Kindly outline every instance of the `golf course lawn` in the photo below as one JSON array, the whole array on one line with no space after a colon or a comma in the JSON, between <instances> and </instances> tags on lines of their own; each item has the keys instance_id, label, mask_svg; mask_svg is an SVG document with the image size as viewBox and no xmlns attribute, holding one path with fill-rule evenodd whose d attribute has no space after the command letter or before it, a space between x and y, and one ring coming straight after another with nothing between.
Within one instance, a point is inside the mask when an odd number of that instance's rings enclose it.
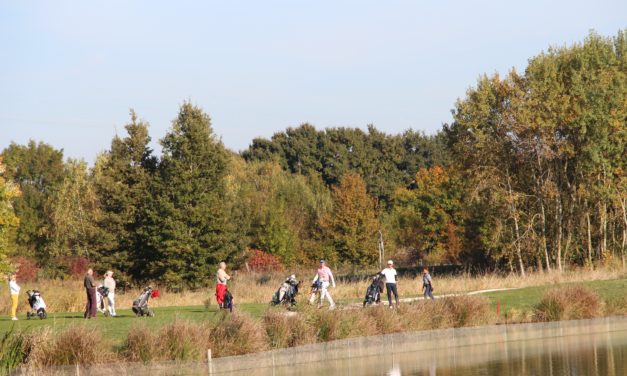
<instances>
[{"instance_id":1,"label":"golf course lawn","mask_svg":"<svg viewBox=\"0 0 627 376\"><path fill-rule=\"evenodd\" d=\"M201 305L189 306L154 308L155 317L135 317L130 309L119 309L117 318L107 318L100 314L96 319L84 320L82 312L60 313L49 313L48 318L44 320L36 319L26 320L24 312L20 316L20 321L11 321L9 315L0 316L0 335L12 329L19 330L23 329L37 330L47 325L54 330L62 329L72 325L84 325L100 329L105 336L111 339L117 344L122 344L130 327L141 323L156 329L176 319L195 321L210 320L218 320L217 308L214 304L208 309ZM480 296L488 297L495 310L498 301L501 307L501 314L511 309L522 311L530 311L540 300L546 291L559 285L551 285L485 293ZM588 282L584 285L595 291L601 297L606 300L619 299L624 299L627 293L627 279ZM264 304L238 304L236 309L257 318L262 317L268 305ZM340 301L339 304L347 304L355 300L349 301ZM423 304L421 301L410 304Z\"/></svg>"}]
</instances>

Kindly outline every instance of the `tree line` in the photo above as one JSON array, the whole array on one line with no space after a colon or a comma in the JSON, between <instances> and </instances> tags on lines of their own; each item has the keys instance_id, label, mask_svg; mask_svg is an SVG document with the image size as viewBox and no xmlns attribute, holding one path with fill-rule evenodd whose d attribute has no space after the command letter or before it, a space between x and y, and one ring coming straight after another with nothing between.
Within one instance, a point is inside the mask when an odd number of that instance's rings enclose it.
<instances>
[{"instance_id":1,"label":"tree line","mask_svg":"<svg viewBox=\"0 0 627 376\"><path fill-rule=\"evenodd\" d=\"M138 281L157 280L171 287L196 287L206 283L207 272L223 259L243 266L260 252L282 265L299 265L323 256L338 265L355 268L374 265L378 262L378 240L383 237L387 253L406 263L454 263L481 270L505 269L523 274L528 270L562 270L571 265L624 264L627 244L627 31L608 38L591 33L581 44L549 50L531 58L523 74L513 70L506 75L483 76L454 106L453 121L431 136L410 130L390 136L369 125L367 130L340 127L319 130L308 123L277 133L269 139L255 138L248 149L238 154L228 150L214 134L208 114L187 101L183 104L166 135L161 140L161 156L150 149L149 125L132 111L124 135L114 137L108 150L98 156L92 168L80 160L64 159L62 151L42 142L12 144L2 151L0 171L0 262L6 268L25 259L34 260L43 276L62 277L70 273L71 265L79 257Z\"/></svg>"}]
</instances>

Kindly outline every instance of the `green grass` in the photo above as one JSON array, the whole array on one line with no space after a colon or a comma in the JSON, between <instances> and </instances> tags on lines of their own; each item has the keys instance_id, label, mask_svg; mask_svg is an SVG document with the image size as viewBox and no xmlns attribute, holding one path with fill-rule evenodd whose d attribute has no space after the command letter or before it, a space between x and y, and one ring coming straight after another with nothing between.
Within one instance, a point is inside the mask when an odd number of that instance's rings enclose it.
<instances>
[{"instance_id":1,"label":"green grass","mask_svg":"<svg viewBox=\"0 0 627 376\"><path fill-rule=\"evenodd\" d=\"M144 323L150 328L156 329L178 318L197 322L205 320L214 322L218 317L215 304L208 311L203 305L193 306L154 308L155 317L135 317L131 310L118 310L118 317L112 318L105 317L100 314L96 319L86 320L82 317L82 313L49 313L48 319L44 320L34 319L26 320L24 312L19 316L20 320L16 322L11 321L9 316L0 316L0 336L13 328L17 330L24 329L35 330L46 325L55 330L60 330L71 325L84 325L102 330L104 336L111 338L116 344L122 344L130 327L140 322ZM487 293L482 295L489 298L493 308L496 309L497 302L500 302L502 314L511 308L520 311L531 311L540 300L544 292L558 285L530 287L514 290ZM605 300L609 299L622 298L627 290L627 279L588 282L584 285L594 290ZM262 317L268 306L267 304L240 304L235 308L257 318ZM362 300L356 298L339 302L343 304Z\"/></svg>"},{"instance_id":2,"label":"green grass","mask_svg":"<svg viewBox=\"0 0 627 376\"><path fill-rule=\"evenodd\" d=\"M520 289L487 293L482 295L488 297L494 309L499 301L501 305L501 312L511 309L515 309L521 311L530 311L540 301L545 292L552 288L559 286L574 285L581 285L589 288L596 292L604 300L623 297L627 291L627 279L618 279L616 280L594 281L591 282L529 287Z\"/></svg>"},{"instance_id":3,"label":"green grass","mask_svg":"<svg viewBox=\"0 0 627 376\"><path fill-rule=\"evenodd\" d=\"M176 319L183 319L193 321L214 321L218 319L217 306L212 306L208 311L203 305L195 306L153 308L156 317L136 317L131 310L117 310L118 317L105 317L98 312L98 318L87 320L83 318L83 313L71 312L49 313L47 319L41 320L37 318L27 320L24 314L19 315L19 321L11 321L10 316L0 316L0 336L9 331L13 327L17 330L23 329L32 330L45 326L49 326L54 330L60 330L72 325L83 325L100 329L104 336L109 337L119 344L123 342L130 327L138 323L144 323L150 328L158 328ZM255 317L261 317L266 309L266 304L240 304L236 308Z\"/></svg>"}]
</instances>

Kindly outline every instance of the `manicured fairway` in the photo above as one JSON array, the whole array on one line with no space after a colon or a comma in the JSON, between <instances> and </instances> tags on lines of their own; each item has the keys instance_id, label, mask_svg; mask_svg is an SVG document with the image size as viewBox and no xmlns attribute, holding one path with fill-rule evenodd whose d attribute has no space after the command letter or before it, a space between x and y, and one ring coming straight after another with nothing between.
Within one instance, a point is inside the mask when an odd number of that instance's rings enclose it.
<instances>
[{"instance_id":1,"label":"manicured fairway","mask_svg":"<svg viewBox=\"0 0 627 376\"><path fill-rule=\"evenodd\" d=\"M576 283L556 285L528 287L520 289L492 292L481 295L488 297L493 305L496 306L497 302L500 302L502 313L508 309L527 310L531 310L541 299L544 293L552 288L571 285L581 285L592 289L601 297L608 300L615 299L627 298L627 279L616 279L618 280L595 281L583 283Z\"/></svg>"},{"instance_id":2,"label":"manicured fairway","mask_svg":"<svg viewBox=\"0 0 627 376\"><path fill-rule=\"evenodd\" d=\"M105 317L99 313L97 319L84 320L82 313L49 313L48 318L43 320L36 318L27 321L23 313L18 321L11 321L9 316L0 316L0 335L13 327L17 330L23 329L34 330L39 330L45 326L50 326L54 331L75 325L83 325L100 329L104 335L118 342L122 342L131 326L144 324L150 328L158 328L174 320L179 319L194 321L201 321L205 320L212 321L218 319L217 308L214 304L208 311L203 305L195 306L154 308L155 317L136 317L131 310L118 310L118 317ZM260 317L266 308L265 304L242 304L237 306L238 309L255 317Z\"/></svg>"}]
</instances>

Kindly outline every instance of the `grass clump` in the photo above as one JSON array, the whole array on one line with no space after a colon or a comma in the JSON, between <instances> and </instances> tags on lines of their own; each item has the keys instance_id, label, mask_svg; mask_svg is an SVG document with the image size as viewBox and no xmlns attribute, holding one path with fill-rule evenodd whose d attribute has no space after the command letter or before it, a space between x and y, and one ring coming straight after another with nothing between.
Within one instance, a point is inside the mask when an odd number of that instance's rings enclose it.
<instances>
[{"instance_id":1,"label":"grass clump","mask_svg":"<svg viewBox=\"0 0 627 376\"><path fill-rule=\"evenodd\" d=\"M534 321L553 321L583 319L593 318L601 315L603 311L603 307L602 302L598 295L591 290L582 286L568 286L559 288L552 289L545 293L540 302L535 308Z\"/></svg>"},{"instance_id":2,"label":"grass clump","mask_svg":"<svg viewBox=\"0 0 627 376\"><path fill-rule=\"evenodd\" d=\"M284 348L297 346L316 342L316 330L307 320L305 316L299 313L279 311L275 310L269 310L264 316L263 321L268 339L270 348Z\"/></svg>"},{"instance_id":3,"label":"grass clump","mask_svg":"<svg viewBox=\"0 0 627 376\"><path fill-rule=\"evenodd\" d=\"M268 339L265 331L261 323L247 315L236 312L230 313L223 312L211 334L213 341L213 346L212 350L216 357L238 355L263 351L267 349Z\"/></svg>"}]
</instances>

